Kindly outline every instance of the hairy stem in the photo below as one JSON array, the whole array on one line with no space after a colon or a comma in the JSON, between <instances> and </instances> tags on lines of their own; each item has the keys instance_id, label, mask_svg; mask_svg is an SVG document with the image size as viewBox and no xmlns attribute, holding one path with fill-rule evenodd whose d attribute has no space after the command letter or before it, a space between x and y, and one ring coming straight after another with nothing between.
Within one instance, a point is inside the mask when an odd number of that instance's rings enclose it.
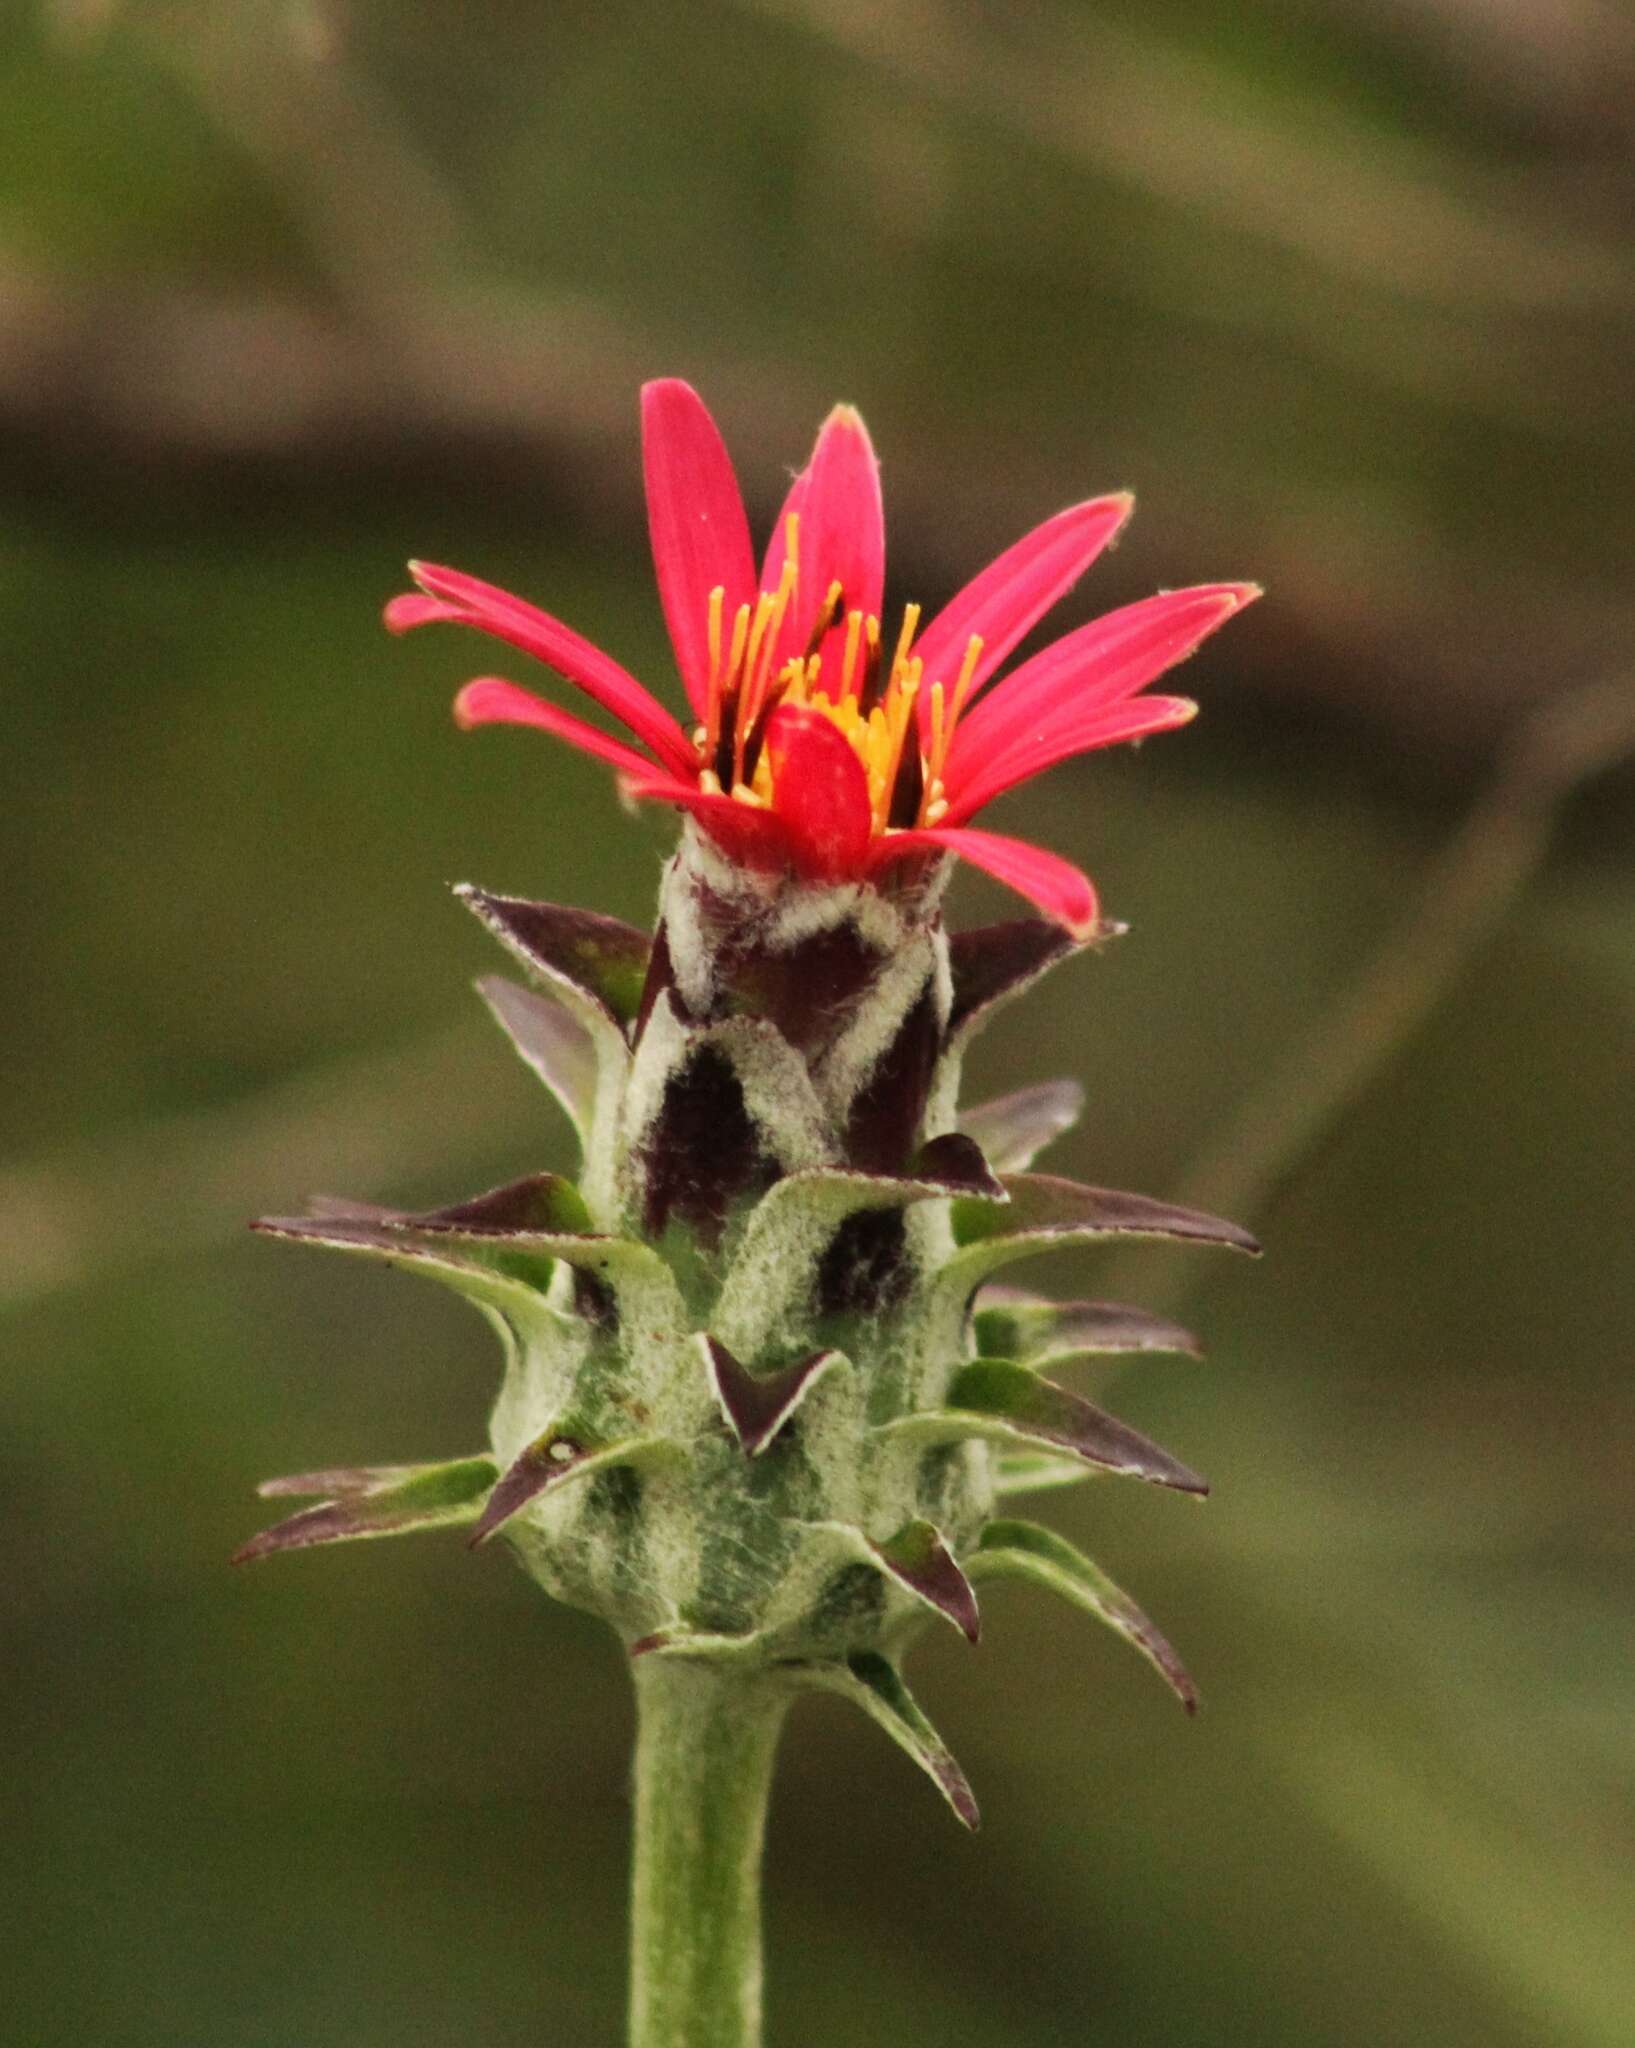
<instances>
[{"instance_id":1,"label":"hairy stem","mask_svg":"<svg viewBox=\"0 0 1635 2048\"><path fill-rule=\"evenodd\" d=\"M777 1740L789 1700L786 1689L742 1673L648 1654L635 1665L638 1715L632 1913L630 2048L759 2048L761 2029L760 1865L767 1805Z\"/></svg>"}]
</instances>

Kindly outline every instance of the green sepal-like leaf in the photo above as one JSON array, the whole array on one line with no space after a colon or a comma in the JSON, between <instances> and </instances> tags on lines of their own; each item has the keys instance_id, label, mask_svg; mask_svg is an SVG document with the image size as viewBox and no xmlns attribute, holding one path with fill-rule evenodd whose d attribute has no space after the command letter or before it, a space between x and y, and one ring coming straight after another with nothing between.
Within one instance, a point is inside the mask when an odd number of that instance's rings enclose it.
<instances>
[{"instance_id":1,"label":"green sepal-like leaf","mask_svg":"<svg viewBox=\"0 0 1635 2048\"><path fill-rule=\"evenodd\" d=\"M1193 1681L1170 1644L1145 1613L1104 1572L1057 1532L1025 1520L991 1521L983 1531L977 1552L966 1559L966 1569L973 1579L1008 1577L1043 1586L1106 1624L1132 1644L1168 1684L1189 1713L1197 1711L1197 1693Z\"/></svg>"},{"instance_id":2,"label":"green sepal-like leaf","mask_svg":"<svg viewBox=\"0 0 1635 2048\"><path fill-rule=\"evenodd\" d=\"M1201 1212L1125 1192L1101 1189L1049 1175L1017 1174L1002 1177L1010 1201L1004 1204L971 1197L954 1203L953 1228L959 1249L943 1268L945 1285L966 1291L1004 1265L1051 1250L1127 1237L1154 1237L1213 1244L1252 1254L1260 1252L1258 1242L1239 1226Z\"/></svg>"},{"instance_id":3,"label":"green sepal-like leaf","mask_svg":"<svg viewBox=\"0 0 1635 2048\"><path fill-rule=\"evenodd\" d=\"M673 1275L659 1254L640 1241L593 1232L584 1200L573 1183L562 1176L548 1173L529 1176L448 1208L422 1213L392 1212L375 1227L381 1242L408 1241L436 1246L452 1245L490 1257L553 1258L608 1279L615 1288L656 1284L664 1294L675 1294Z\"/></svg>"},{"instance_id":4,"label":"green sepal-like leaf","mask_svg":"<svg viewBox=\"0 0 1635 2048\"><path fill-rule=\"evenodd\" d=\"M1000 1173L1026 1170L1043 1149L1073 1126L1082 1112L1085 1091L1075 1079L1055 1079L967 1108L959 1114L958 1129L977 1143L993 1170Z\"/></svg>"},{"instance_id":5,"label":"green sepal-like leaf","mask_svg":"<svg viewBox=\"0 0 1635 2048\"><path fill-rule=\"evenodd\" d=\"M1001 1498L1055 1490L1086 1483L1097 1476L1097 1469L1079 1460L1045 1454L1037 1451L1001 1450L996 1459L993 1479L995 1495Z\"/></svg>"},{"instance_id":6,"label":"green sepal-like leaf","mask_svg":"<svg viewBox=\"0 0 1635 2048\"><path fill-rule=\"evenodd\" d=\"M372 1259L434 1280L486 1310L495 1311L520 1328L533 1328L556 1317L535 1285L502 1272L477 1257L463 1255L458 1248L408 1236L398 1226L367 1217L320 1215L311 1217L258 1219L250 1228L264 1234Z\"/></svg>"},{"instance_id":7,"label":"green sepal-like leaf","mask_svg":"<svg viewBox=\"0 0 1635 2048\"><path fill-rule=\"evenodd\" d=\"M479 978L476 988L525 1062L553 1093L574 1126L582 1146L589 1143L596 1102L600 1063L597 1045L587 1030L559 1003L498 975Z\"/></svg>"},{"instance_id":8,"label":"green sepal-like leaf","mask_svg":"<svg viewBox=\"0 0 1635 2048\"><path fill-rule=\"evenodd\" d=\"M836 1229L863 1212L905 1208L922 1200L947 1199L968 1191L973 1174L987 1171L969 1141L952 1134L926 1147L921 1159L932 1169L925 1174L892 1175L845 1167L823 1167L786 1174L766 1192L751 1210L722 1286L715 1320L734 1342L753 1352L769 1324L780 1320L784 1304L804 1293Z\"/></svg>"},{"instance_id":9,"label":"green sepal-like leaf","mask_svg":"<svg viewBox=\"0 0 1635 2048\"><path fill-rule=\"evenodd\" d=\"M572 1004L581 1020L594 1026L599 1015L623 1035L639 1009L651 944L647 934L615 918L573 908L501 896L462 883L453 892L534 975Z\"/></svg>"},{"instance_id":10,"label":"green sepal-like leaf","mask_svg":"<svg viewBox=\"0 0 1635 2048\"><path fill-rule=\"evenodd\" d=\"M790 1677L803 1686L835 1692L855 1704L876 1721L930 1778L962 1824L974 1832L979 1824L979 1811L968 1783L953 1756L918 1705L897 1670L884 1656L862 1651L842 1662L787 1666Z\"/></svg>"},{"instance_id":11,"label":"green sepal-like leaf","mask_svg":"<svg viewBox=\"0 0 1635 2048\"><path fill-rule=\"evenodd\" d=\"M498 1479L468 1543L474 1549L486 1543L520 1511L547 1490L615 1467L638 1465L683 1455L681 1447L669 1439L641 1435L602 1443L589 1442L567 1426L554 1425L526 1447Z\"/></svg>"},{"instance_id":12,"label":"green sepal-like leaf","mask_svg":"<svg viewBox=\"0 0 1635 2048\"><path fill-rule=\"evenodd\" d=\"M1053 1301L1021 1291L994 1287L980 1294L973 1315L973 1334L982 1355L1006 1357L1033 1366L1081 1356L1145 1353L1176 1353L1201 1356L1199 1341L1180 1325L1136 1307L1115 1303L1083 1300Z\"/></svg>"},{"instance_id":13,"label":"green sepal-like leaf","mask_svg":"<svg viewBox=\"0 0 1635 2048\"><path fill-rule=\"evenodd\" d=\"M232 1557L235 1565L279 1552L341 1541L381 1537L475 1522L498 1474L494 1459L481 1456L436 1464L348 1469L294 1476L267 1482L259 1489L264 1496L329 1491L334 1496L250 1538Z\"/></svg>"},{"instance_id":14,"label":"green sepal-like leaf","mask_svg":"<svg viewBox=\"0 0 1635 2048\"><path fill-rule=\"evenodd\" d=\"M978 1359L963 1367L950 1386L945 1409L908 1416L887 1424L881 1433L927 1443L981 1439L1011 1446L1022 1446L1064 1452L1110 1474L1129 1476L1198 1495L1207 1494L1207 1482L1144 1435L1085 1400L1009 1360Z\"/></svg>"}]
</instances>

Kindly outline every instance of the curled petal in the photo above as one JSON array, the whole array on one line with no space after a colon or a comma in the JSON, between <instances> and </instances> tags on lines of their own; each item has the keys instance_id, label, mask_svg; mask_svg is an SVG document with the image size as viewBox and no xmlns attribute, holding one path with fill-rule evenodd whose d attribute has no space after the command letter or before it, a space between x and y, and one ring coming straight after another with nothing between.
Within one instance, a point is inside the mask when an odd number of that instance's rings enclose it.
<instances>
[{"instance_id":1,"label":"curled petal","mask_svg":"<svg viewBox=\"0 0 1635 2048\"><path fill-rule=\"evenodd\" d=\"M866 771L851 745L829 718L808 708L785 705L777 709L768 722L765 744L773 769L775 815L784 823L797 868L807 879L833 881L861 872L867 860L872 819Z\"/></svg>"},{"instance_id":2,"label":"curled petal","mask_svg":"<svg viewBox=\"0 0 1635 2048\"><path fill-rule=\"evenodd\" d=\"M972 691L976 692L1038 620L1067 593L1127 520L1135 502L1129 493L1116 493L1067 508L1017 541L960 591L924 629L917 644L927 678L952 683L972 634L982 637L983 649L973 673ZM929 714L928 697L921 695L922 723Z\"/></svg>"},{"instance_id":3,"label":"curled petal","mask_svg":"<svg viewBox=\"0 0 1635 2048\"><path fill-rule=\"evenodd\" d=\"M948 772L948 822L959 825L1001 793L1076 755L1186 725L1196 714L1197 705L1188 699L1153 695L1094 708L1068 719L1059 718L1042 730L1029 733L989 759L971 763L964 777Z\"/></svg>"},{"instance_id":4,"label":"curled petal","mask_svg":"<svg viewBox=\"0 0 1635 2048\"><path fill-rule=\"evenodd\" d=\"M642 392L643 453L648 517L656 575L672 644L689 701L702 718L706 709L710 663L708 629L710 592L723 589L723 616L729 624L739 605L753 600L757 586L748 524L731 460L713 420L695 390L679 379L665 379L647 383Z\"/></svg>"},{"instance_id":5,"label":"curled petal","mask_svg":"<svg viewBox=\"0 0 1635 2048\"><path fill-rule=\"evenodd\" d=\"M454 700L453 714L456 724L466 731L491 723L532 726L628 773L652 774L652 763L636 749L505 680L486 676L467 683Z\"/></svg>"},{"instance_id":6,"label":"curled petal","mask_svg":"<svg viewBox=\"0 0 1635 2048\"><path fill-rule=\"evenodd\" d=\"M697 768L693 747L675 720L628 671L601 650L546 613L505 592L461 572L422 563L411 563L410 569L426 598L437 604L414 606L411 597L397 599L387 610L386 623L399 632L423 623L444 622L467 624L503 640L547 664L621 721L666 767L681 775Z\"/></svg>"},{"instance_id":7,"label":"curled petal","mask_svg":"<svg viewBox=\"0 0 1635 2048\"><path fill-rule=\"evenodd\" d=\"M940 827L896 832L875 843L870 864L875 870L904 857L920 854L951 853L975 865L1026 898L1080 940L1093 936L1099 921L1099 907L1094 887L1082 871L1060 857L1032 844L983 830Z\"/></svg>"},{"instance_id":8,"label":"curled petal","mask_svg":"<svg viewBox=\"0 0 1635 2048\"><path fill-rule=\"evenodd\" d=\"M701 790L694 781L654 774L651 769L622 778L622 790L631 800L663 802L691 813L730 858L748 867L770 872L786 865L791 857L789 835L783 820L778 814L721 794Z\"/></svg>"},{"instance_id":9,"label":"curled petal","mask_svg":"<svg viewBox=\"0 0 1635 2048\"><path fill-rule=\"evenodd\" d=\"M955 779L1032 732L1057 712L1075 713L1130 697L1194 651L1207 636L1261 593L1253 584L1218 584L1165 593L1113 611L1055 642L1012 673L959 725L949 755L947 780Z\"/></svg>"}]
</instances>

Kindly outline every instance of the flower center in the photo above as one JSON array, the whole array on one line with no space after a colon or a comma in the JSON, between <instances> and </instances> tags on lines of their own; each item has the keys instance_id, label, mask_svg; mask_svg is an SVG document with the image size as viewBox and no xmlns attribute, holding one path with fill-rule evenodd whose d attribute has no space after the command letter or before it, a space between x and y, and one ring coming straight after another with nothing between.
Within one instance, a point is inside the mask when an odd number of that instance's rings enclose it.
<instances>
[{"instance_id":1,"label":"flower center","mask_svg":"<svg viewBox=\"0 0 1635 2048\"><path fill-rule=\"evenodd\" d=\"M925 679L922 659L911 651L921 615L919 605L907 605L889 663L884 661L880 619L845 605L841 583L830 584L801 653L778 647L799 589L798 516L789 515L783 566L777 587L738 607L729 625L724 615L724 587L710 591L708 616L709 678L704 722L694 731L702 787L753 806L770 807L775 802L777 772L764 741L767 719L783 703L824 716L843 736L865 770L874 833L937 823L947 809L942 777L955 727L968 699L983 640L970 635L954 685ZM923 722L915 710L923 692L927 708Z\"/></svg>"}]
</instances>

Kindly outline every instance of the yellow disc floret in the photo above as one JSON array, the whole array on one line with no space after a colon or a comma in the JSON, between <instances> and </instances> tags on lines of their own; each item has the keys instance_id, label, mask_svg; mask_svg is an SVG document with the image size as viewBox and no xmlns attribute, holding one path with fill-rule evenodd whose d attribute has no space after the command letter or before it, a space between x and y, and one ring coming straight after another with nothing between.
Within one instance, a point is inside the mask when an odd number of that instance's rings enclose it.
<instances>
[{"instance_id":1,"label":"yellow disc floret","mask_svg":"<svg viewBox=\"0 0 1635 2048\"><path fill-rule=\"evenodd\" d=\"M766 714L780 703L804 708L826 717L845 738L865 771L874 834L892 830L891 811L908 748L914 748L921 776L913 824L934 825L946 809L941 778L955 727L969 695L983 640L971 635L952 691L939 680L930 683L924 750L916 708L924 681L922 660L911 651L921 607L906 607L888 672L880 679L882 632L879 619L854 608L846 613L837 675L824 676L821 643L840 619L841 585L831 583L804 652L772 668L778 641L799 583L798 516L787 519L785 558L777 587L736 608L729 633L724 617L725 590L719 586L710 592L707 630L710 664L705 719L695 732L703 785L759 808L773 804L776 772L767 749L759 744Z\"/></svg>"}]
</instances>

